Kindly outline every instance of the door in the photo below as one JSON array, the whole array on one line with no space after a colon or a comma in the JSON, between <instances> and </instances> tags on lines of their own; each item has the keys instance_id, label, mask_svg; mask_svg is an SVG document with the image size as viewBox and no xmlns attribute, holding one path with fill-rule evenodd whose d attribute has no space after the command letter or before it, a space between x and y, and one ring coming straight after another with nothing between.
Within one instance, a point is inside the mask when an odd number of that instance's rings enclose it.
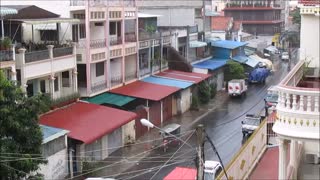
<instances>
[{"instance_id":1,"label":"door","mask_svg":"<svg viewBox=\"0 0 320 180\"><path fill-rule=\"evenodd\" d=\"M108 153L109 155L115 151L120 147L122 146L122 127L119 128L115 130L110 134L108 136Z\"/></svg>"},{"instance_id":2,"label":"door","mask_svg":"<svg viewBox=\"0 0 320 180\"><path fill-rule=\"evenodd\" d=\"M135 121L135 129L136 139L137 139L143 135L148 131L148 128L142 125L140 121L140 119L147 119L147 112L142 105L141 107L137 107L135 111L135 112L137 115L137 117Z\"/></svg>"},{"instance_id":3,"label":"door","mask_svg":"<svg viewBox=\"0 0 320 180\"><path fill-rule=\"evenodd\" d=\"M150 102L149 117L151 119L149 119L154 125L159 126L161 125L161 105L160 101L148 101Z\"/></svg>"},{"instance_id":4,"label":"door","mask_svg":"<svg viewBox=\"0 0 320 180\"><path fill-rule=\"evenodd\" d=\"M163 120L164 122L170 120L170 119L172 116L172 96L169 96L164 99L163 100Z\"/></svg>"}]
</instances>

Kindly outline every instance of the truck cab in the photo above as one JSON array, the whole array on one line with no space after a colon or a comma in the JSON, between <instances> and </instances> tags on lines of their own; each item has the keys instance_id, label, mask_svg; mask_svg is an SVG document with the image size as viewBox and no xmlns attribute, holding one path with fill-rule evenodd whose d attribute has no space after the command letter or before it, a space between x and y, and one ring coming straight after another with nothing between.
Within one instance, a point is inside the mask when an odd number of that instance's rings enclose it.
<instances>
[{"instance_id":1,"label":"truck cab","mask_svg":"<svg viewBox=\"0 0 320 180\"><path fill-rule=\"evenodd\" d=\"M217 179L218 176L222 170L222 166L221 166L220 162L216 161L211 161L207 160L209 161L205 161L204 168L204 180L213 180Z\"/></svg>"},{"instance_id":2,"label":"truck cab","mask_svg":"<svg viewBox=\"0 0 320 180\"><path fill-rule=\"evenodd\" d=\"M247 114L245 117L245 120L241 122L242 124L242 130L243 136L249 135L248 136L252 134L259 126L263 117L251 114Z\"/></svg>"},{"instance_id":3,"label":"truck cab","mask_svg":"<svg viewBox=\"0 0 320 180\"><path fill-rule=\"evenodd\" d=\"M246 83L244 79L235 79L228 82L228 92L229 96L239 96L246 95L247 87Z\"/></svg>"}]
</instances>

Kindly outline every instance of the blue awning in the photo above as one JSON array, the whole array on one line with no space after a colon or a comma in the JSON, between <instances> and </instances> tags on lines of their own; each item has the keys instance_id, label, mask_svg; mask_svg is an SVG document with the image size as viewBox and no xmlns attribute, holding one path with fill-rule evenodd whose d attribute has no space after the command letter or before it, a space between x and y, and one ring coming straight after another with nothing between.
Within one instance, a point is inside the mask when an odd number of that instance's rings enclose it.
<instances>
[{"instance_id":1,"label":"blue awning","mask_svg":"<svg viewBox=\"0 0 320 180\"><path fill-rule=\"evenodd\" d=\"M202 69L206 69L213 70L223 67L227 63L227 59L217 59L213 58L215 59L211 59L197 63L192 65L193 67Z\"/></svg>"},{"instance_id":2,"label":"blue awning","mask_svg":"<svg viewBox=\"0 0 320 180\"><path fill-rule=\"evenodd\" d=\"M184 89L189 87L194 83L189 82L176 80L165 78L151 76L143 79L142 80L142 81L155 84L169 86L176 87Z\"/></svg>"},{"instance_id":3,"label":"blue awning","mask_svg":"<svg viewBox=\"0 0 320 180\"><path fill-rule=\"evenodd\" d=\"M40 125L41 130L43 135L43 138L42 143L44 144L55 139L60 137L68 133L69 133L69 131L62 129L49 126L44 125Z\"/></svg>"},{"instance_id":4,"label":"blue awning","mask_svg":"<svg viewBox=\"0 0 320 180\"><path fill-rule=\"evenodd\" d=\"M248 57L248 61L245 63L249 66L254 68L261 62L256 59Z\"/></svg>"},{"instance_id":5,"label":"blue awning","mask_svg":"<svg viewBox=\"0 0 320 180\"><path fill-rule=\"evenodd\" d=\"M238 55L233 57L232 56L232 60L236 61L240 63L246 63L248 60L250 58L244 55Z\"/></svg>"},{"instance_id":6,"label":"blue awning","mask_svg":"<svg viewBox=\"0 0 320 180\"><path fill-rule=\"evenodd\" d=\"M228 40L220 40L218 41L211 41L211 46L216 47L224 48L229 49L235 49L239 47L244 46L249 43L245 42L232 41Z\"/></svg>"}]
</instances>

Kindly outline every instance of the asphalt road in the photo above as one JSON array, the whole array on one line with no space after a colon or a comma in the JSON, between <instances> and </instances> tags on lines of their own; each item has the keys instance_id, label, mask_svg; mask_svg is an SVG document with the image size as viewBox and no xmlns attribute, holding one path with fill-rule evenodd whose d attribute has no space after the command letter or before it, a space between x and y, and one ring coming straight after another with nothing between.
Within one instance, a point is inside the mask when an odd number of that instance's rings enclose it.
<instances>
[{"instance_id":1,"label":"asphalt road","mask_svg":"<svg viewBox=\"0 0 320 180\"><path fill-rule=\"evenodd\" d=\"M241 122L244 118L245 114L258 114L262 112L264 107L264 103L263 99L267 93L267 89L272 85L278 84L288 72L288 62L283 62L280 60L275 60L274 65L277 70L273 75L268 77L266 84L258 84L250 85L245 98L231 98L220 107L214 110L192 126L195 127L200 123L204 124L207 133L214 143L217 148L217 150L221 157L224 165L228 163L241 147L242 144L245 140L242 135L241 126ZM137 180L150 179L162 179L177 166L186 166L195 168L195 160L196 152L195 148L197 143L195 133L188 139L188 143L194 148L184 145L180 148L177 146L169 148L168 152L164 153L162 148L155 150L147 157L138 163L132 168L128 170L126 174L116 177L118 179L133 179ZM211 148L209 143L205 143L205 160L219 160ZM186 139L188 135L183 138Z\"/></svg>"}]
</instances>

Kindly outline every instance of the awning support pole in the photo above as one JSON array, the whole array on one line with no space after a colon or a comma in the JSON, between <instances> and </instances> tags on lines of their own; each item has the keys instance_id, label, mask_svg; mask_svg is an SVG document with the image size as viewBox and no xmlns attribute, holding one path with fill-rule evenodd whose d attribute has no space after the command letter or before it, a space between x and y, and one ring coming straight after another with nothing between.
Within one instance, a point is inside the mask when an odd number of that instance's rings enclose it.
<instances>
[{"instance_id":1,"label":"awning support pole","mask_svg":"<svg viewBox=\"0 0 320 180\"><path fill-rule=\"evenodd\" d=\"M1 20L1 26L2 34L2 38L1 38L3 41L4 37L4 21L2 17Z\"/></svg>"}]
</instances>

